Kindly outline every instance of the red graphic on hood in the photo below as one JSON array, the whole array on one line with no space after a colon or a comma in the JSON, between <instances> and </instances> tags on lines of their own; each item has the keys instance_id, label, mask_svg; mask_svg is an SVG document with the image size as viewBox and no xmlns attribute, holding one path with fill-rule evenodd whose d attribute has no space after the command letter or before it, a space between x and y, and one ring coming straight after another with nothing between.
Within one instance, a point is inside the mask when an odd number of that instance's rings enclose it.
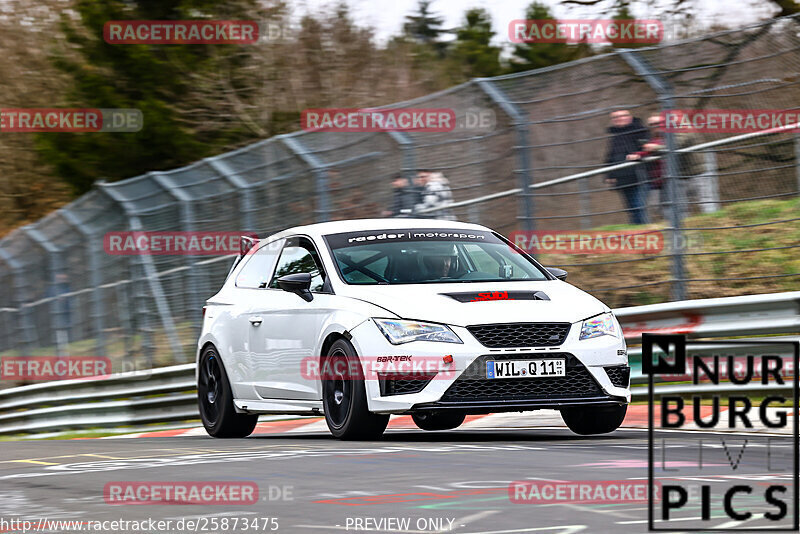
<instances>
[{"instance_id":1,"label":"red graphic on hood","mask_svg":"<svg viewBox=\"0 0 800 534\"><path fill-rule=\"evenodd\" d=\"M493 292L478 293L477 297L470 300L470 302L482 301L499 300L516 300L509 297L507 291L495 291Z\"/></svg>"}]
</instances>

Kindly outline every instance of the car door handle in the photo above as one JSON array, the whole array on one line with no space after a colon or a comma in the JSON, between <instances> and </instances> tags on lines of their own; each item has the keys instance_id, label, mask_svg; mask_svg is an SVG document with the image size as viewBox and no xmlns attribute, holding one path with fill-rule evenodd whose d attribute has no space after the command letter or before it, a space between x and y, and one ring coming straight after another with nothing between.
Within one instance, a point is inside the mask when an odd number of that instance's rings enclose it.
<instances>
[{"instance_id":1,"label":"car door handle","mask_svg":"<svg viewBox=\"0 0 800 534\"><path fill-rule=\"evenodd\" d=\"M261 323L262 325L263 319L260 317L251 317L250 319L249 317L249 322L254 326L259 326Z\"/></svg>"}]
</instances>

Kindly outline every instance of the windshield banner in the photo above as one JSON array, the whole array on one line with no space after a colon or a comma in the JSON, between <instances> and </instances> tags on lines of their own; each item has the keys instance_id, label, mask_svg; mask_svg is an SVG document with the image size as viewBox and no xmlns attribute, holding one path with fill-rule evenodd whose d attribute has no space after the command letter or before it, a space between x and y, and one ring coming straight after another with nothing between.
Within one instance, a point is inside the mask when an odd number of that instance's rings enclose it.
<instances>
[{"instance_id":1,"label":"windshield banner","mask_svg":"<svg viewBox=\"0 0 800 534\"><path fill-rule=\"evenodd\" d=\"M477 230L451 229L434 228L434 229L420 228L416 229L376 230L369 231L351 232L325 235L325 238L331 248L335 249L353 246L357 246L372 242L429 242L433 241L501 243L503 242L490 232Z\"/></svg>"}]
</instances>

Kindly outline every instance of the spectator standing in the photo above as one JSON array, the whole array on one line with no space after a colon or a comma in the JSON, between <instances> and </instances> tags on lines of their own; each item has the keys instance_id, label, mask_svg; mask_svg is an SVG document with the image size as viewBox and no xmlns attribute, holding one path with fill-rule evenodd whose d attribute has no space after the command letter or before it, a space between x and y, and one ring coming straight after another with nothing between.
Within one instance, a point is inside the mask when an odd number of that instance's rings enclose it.
<instances>
[{"instance_id":1,"label":"spectator standing","mask_svg":"<svg viewBox=\"0 0 800 534\"><path fill-rule=\"evenodd\" d=\"M418 173L418 183L422 186L421 197L421 201L416 205L415 210L417 212L423 209L440 208L452 203L452 193L448 179L440 172L433 172L425 170ZM457 220L450 209L441 209L425 215L435 218L447 220Z\"/></svg>"},{"instance_id":2,"label":"spectator standing","mask_svg":"<svg viewBox=\"0 0 800 534\"><path fill-rule=\"evenodd\" d=\"M628 110L618 110L611 113L611 125L608 129L610 137L605 163L611 165L626 162L629 154L639 152L648 139L648 132L640 120L632 116ZM647 224L647 215L645 210L646 198L646 179L640 179L640 174L646 174L636 166L609 172L605 181L619 191L622 196L631 224Z\"/></svg>"},{"instance_id":3,"label":"spectator standing","mask_svg":"<svg viewBox=\"0 0 800 534\"><path fill-rule=\"evenodd\" d=\"M392 179L392 202L391 209L383 212L382 216L393 217L409 216L417 204L421 202L421 186L413 183L401 174L397 174Z\"/></svg>"},{"instance_id":4,"label":"spectator standing","mask_svg":"<svg viewBox=\"0 0 800 534\"><path fill-rule=\"evenodd\" d=\"M645 163L645 167L648 176L649 188L647 197L649 210L655 214L660 208L665 221L669 221L668 201L664 181L665 160L663 158ZM642 146L642 150L628 155L627 160L637 160L651 156L662 154L666 146L664 135L665 122L662 115L653 115L648 118L647 123L650 133L650 140Z\"/></svg>"}]
</instances>

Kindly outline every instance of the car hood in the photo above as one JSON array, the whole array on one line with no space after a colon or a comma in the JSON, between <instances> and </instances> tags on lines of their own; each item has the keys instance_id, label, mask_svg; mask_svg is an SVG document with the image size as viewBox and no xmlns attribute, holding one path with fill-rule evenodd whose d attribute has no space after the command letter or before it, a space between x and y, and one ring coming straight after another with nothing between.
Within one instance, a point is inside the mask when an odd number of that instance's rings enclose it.
<instances>
[{"instance_id":1,"label":"car hood","mask_svg":"<svg viewBox=\"0 0 800 534\"><path fill-rule=\"evenodd\" d=\"M381 307L402 318L443 323L459 326L478 324L516 322L577 322L610 309L594 297L565 282L554 280L528 282L417 284L355 286L349 285L336 289L336 294L369 302ZM508 297L513 297L515 292L523 292L528 295L538 291L544 293L549 300L471 300L483 298L479 294L493 293L508 292ZM462 302L444 293L456 295Z\"/></svg>"}]
</instances>

